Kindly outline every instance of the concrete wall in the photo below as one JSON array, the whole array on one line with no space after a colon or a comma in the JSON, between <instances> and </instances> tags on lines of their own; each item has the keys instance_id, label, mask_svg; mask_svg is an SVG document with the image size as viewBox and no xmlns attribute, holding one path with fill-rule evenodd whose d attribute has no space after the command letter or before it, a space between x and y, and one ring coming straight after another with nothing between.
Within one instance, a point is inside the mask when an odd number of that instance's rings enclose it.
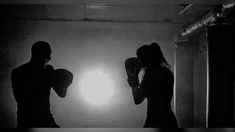
<instances>
[{"instance_id":1,"label":"concrete wall","mask_svg":"<svg viewBox=\"0 0 235 132\"><path fill-rule=\"evenodd\" d=\"M193 70L193 82L194 102L194 107L193 111L194 111L193 127L206 127L206 109L207 89L207 52L208 50L206 37L206 33L207 32L203 31L202 32L196 35L192 38L194 51L193 58L194 63Z\"/></svg>"},{"instance_id":2,"label":"concrete wall","mask_svg":"<svg viewBox=\"0 0 235 132\"><path fill-rule=\"evenodd\" d=\"M167 24L129 23L110 23L88 22L74 22L52 21L45 21L3 20L1 18L0 25L0 73L0 127L14 127L16 123L16 103L13 97L11 88L10 75L11 69L30 60L30 48L35 41L42 40L48 41L52 47L52 59L50 63L56 68L65 68L71 71L74 75L74 80L68 91L67 95L65 99L59 98L52 90L51 97L51 109L58 124L62 127L142 127L144 123L146 115L146 102L138 106L134 105L130 87L128 85L126 79L127 79L124 67L124 62L127 57L135 56L137 48L145 44L155 41L159 43L165 56L169 63L173 65L173 40L178 28L176 25ZM96 67L105 68L115 82L115 91L110 104L105 107L94 107L84 102L77 90L78 88L78 82L83 72Z\"/></svg>"},{"instance_id":3,"label":"concrete wall","mask_svg":"<svg viewBox=\"0 0 235 132\"><path fill-rule=\"evenodd\" d=\"M206 36L205 31L202 31L197 34L186 41L177 43L178 46L175 48L176 56L176 113L179 121L180 127L206 127L206 111L207 77L207 47Z\"/></svg>"},{"instance_id":4,"label":"concrete wall","mask_svg":"<svg viewBox=\"0 0 235 132\"><path fill-rule=\"evenodd\" d=\"M180 46L175 48L176 60L176 69L175 81L176 85L175 88L175 92L176 98L175 96L176 107L175 105L176 110L176 114L178 121L179 127L191 127L193 123L193 51L192 44L188 43L181 43Z\"/></svg>"},{"instance_id":5,"label":"concrete wall","mask_svg":"<svg viewBox=\"0 0 235 132\"><path fill-rule=\"evenodd\" d=\"M192 36L186 41L178 43L178 47L175 48L176 56L176 113L180 123L180 127L206 127L208 124L208 127L234 127L234 119L235 121L234 112L234 91L235 87L234 82L235 61L234 48L235 41L234 40L234 26L230 25L215 25Z\"/></svg>"}]
</instances>

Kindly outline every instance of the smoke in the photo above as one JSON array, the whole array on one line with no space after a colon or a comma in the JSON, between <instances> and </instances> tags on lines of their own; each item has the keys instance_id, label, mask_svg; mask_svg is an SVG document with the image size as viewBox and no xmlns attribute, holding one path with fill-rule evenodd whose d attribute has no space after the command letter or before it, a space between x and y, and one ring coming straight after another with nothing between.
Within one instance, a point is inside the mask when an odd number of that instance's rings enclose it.
<instances>
[{"instance_id":1,"label":"smoke","mask_svg":"<svg viewBox=\"0 0 235 132\"><path fill-rule=\"evenodd\" d=\"M16 123L16 103L13 96L11 87L10 74L12 69L20 65L29 61L30 57L30 50L32 45L35 41L42 40L49 42L52 48L52 59L50 63L56 68L64 68L70 70L74 75L74 79L73 83L69 88L66 98L59 98L53 90L51 94L51 110L54 115L56 122L62 127L142 127L145 120L146 112L146 102L138 106L134 105L131 93L131 90L127 84L124 63L125 59L131 56L135 56L136 49L142 45L155 41L159 43L162 47L164 54L170 63L173 64L173 40L174 34L177 29L175 26L166 25L162 24L158 25L154 24L136 24L100 23L78 22L58 22L36 21L21 21L5 20L1 22L1 31L0 60L0 121L1 127L15 127ZM85 71L97 67L105 69L112 77L115 83L115 92L112 103L105 108L99 108L95 109L91 106L83 102L79 96L77 83L80 78L80 74Z\"/></svg>"}]
</instances>

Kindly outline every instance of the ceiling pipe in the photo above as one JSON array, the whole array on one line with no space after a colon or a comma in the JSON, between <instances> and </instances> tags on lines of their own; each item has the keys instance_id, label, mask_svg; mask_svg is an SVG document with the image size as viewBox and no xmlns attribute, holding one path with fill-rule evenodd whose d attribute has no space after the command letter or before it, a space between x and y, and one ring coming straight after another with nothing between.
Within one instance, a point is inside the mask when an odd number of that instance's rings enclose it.
<instances>
[{"instance_id":1,"label":"ceiling pipe","mask_svg":"<svg viewBox=\"0 0 235 132\"><path fill-rule=\"evenodd\" d=\"M209 25L217 22L223 19L234 9L235 9L235 1L233 0L234 1L225 4L219 5L215 8L212 10L208 12L204 15L197 21L193 23L188 25L184 30L178 37L186 37L191 35L197 31Z\"/></svg>"},{"instance_id":2,"label":"ceiling pipe","mask_svg":"<svg viewBox=\"0 0 235 132\"><path fill-rule=\"evenodd\" d=\"M181 15L188 11L188 10L192 8L192 4L187 4L179 13L178 15ZM183 5L182 4L182 6L183 6Z\"/></svg>"}]
</instances>

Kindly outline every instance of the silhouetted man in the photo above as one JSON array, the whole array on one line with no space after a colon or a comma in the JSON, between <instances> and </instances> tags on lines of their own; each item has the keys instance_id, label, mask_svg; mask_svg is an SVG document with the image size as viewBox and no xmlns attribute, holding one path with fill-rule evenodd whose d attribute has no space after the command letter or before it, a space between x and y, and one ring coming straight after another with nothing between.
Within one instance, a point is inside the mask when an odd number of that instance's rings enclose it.
<instances>
[{"instance_id":1,"label":"silhouetted man","mask_svg":"<svg viewBox=\"0 0 235 132\"><path fill-rule=\"evenodd\" d=\"M12 86L15 99L17 103L18 110L17 111L17 127L59 127L55 122L50 110L50 92L51 86L60 97L65 97L67 89L67 87L72 83L71 74L69 80L65 86L55 86L55 80L54 72L56 71L52 66L47 64L51 59L51 47L47 42L43 41L39 41L34 43L31 49L31 58L29 62L18 67L13 70L11 74ZM54 82L54 87L52 86Z\"/></svg>"}]
</instances>

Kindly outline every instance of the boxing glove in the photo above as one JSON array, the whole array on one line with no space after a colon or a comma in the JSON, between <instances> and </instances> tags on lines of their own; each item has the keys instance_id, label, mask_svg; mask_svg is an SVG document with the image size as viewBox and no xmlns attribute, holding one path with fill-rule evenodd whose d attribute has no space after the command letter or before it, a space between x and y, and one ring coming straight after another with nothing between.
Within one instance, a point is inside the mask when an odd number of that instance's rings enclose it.
<instances>
[{"instance_id":1,"label":"boxing glove","mask_svg":"<svg viewBox=\"0 0 235 132\"><path fill-rule=\"evenodd\" d=\"M131 87L135 87L139 86L139 80L138 75L141 69L141 64L139 60L135 57L132 57L125 60L125 67L128 79L127 80L129 84Z\"/></svg>"},{"instance_id":2,"label":"boxing glove","mask_svg":"<svg viewBox=\"0 0 235 132\"><path fill-rule=\"evenodd\" d=\"M69 71L65 69L56 69L53 74L53 78L52 85L53 89L55 89L57 93L60 97L65 97L67 92L68 87L69 87L73 80L73 74Z\"/></svg>"}]
</instances>

